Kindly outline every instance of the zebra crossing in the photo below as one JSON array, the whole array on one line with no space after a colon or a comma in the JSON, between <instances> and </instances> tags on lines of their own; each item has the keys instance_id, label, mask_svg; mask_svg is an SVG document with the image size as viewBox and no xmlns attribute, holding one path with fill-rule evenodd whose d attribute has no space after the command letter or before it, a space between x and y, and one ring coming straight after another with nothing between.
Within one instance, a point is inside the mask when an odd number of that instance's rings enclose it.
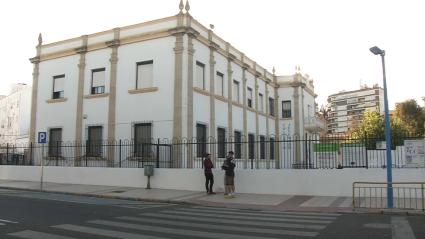
<instances>
[{"instance_id":1,"label":"zebra crossing","mask_svg":"<svg viewBox=\"0 0 425 239\"><path fill-rule=\"evenodd\" d=\"M104 219L93 219L74 224L65 224L53 225L47 228L28 229L7 234L12 238L37 239L65 239L88 238L119 238L132 239L195 238L230 239L251 239L294 238L312 238L316 236L341 215L334 213L287 212L236 209L201 206L184 206L180 207L160 208L156 211L141 211L137 214L120 216Z\"/></svg>"}]
</instances>

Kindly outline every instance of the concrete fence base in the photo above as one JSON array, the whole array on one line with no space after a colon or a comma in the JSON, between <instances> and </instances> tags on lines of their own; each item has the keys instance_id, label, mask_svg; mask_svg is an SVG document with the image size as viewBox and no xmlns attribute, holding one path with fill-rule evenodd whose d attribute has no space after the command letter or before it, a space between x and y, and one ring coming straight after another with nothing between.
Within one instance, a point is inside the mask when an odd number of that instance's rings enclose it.
<instances>
[{"instance_id":1,"label":"concrete fence base","mask_svg":"<svg viewBox=\"0 0 425 239\"><path fill-rule=\"evenodd\" d=\"M386 169L353 169L315 170L273 169L243 170L236 170L235 184L237 193L275 194L294 195L331 196L352 196L352 183L356 181L386 182ZM118 168L52 167L46 166L43 170L43 182L96 185L131 187L146 187L147 181L143 168ZM205 191L203 169L161 169L155 169L151 182L151 188L201 191ZM7 180L40 181L41 175L41 167L31 166L4 166L0 167L0 179ZM393 169L393 182L425 182L425 168L417 169ZM217 191L222 191L224 172L220 170L214 170L215 182L214 186Z\"/></svg>"}]
</instances>

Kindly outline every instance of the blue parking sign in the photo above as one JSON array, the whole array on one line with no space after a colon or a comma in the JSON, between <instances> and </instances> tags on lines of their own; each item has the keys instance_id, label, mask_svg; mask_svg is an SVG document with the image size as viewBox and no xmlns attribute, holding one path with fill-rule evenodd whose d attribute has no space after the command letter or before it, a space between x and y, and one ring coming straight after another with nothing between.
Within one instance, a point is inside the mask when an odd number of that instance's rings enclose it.
<instances>
[{"instance_id":1,"label":"blue parking sign","mask_svg":"<svg viewBox=\"0 0 425 239\"><path fill-rule=\"evenodd\" d=\"M42 144L46 143L47 139L47 133L45 132L38 132L38 143Z\"/></svg>"}]
</instances>

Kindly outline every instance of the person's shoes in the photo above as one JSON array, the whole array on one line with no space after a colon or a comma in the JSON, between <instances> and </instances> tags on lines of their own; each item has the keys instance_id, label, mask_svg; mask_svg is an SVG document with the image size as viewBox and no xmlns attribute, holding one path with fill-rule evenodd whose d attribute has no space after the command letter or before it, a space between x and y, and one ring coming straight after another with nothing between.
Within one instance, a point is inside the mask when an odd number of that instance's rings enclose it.
<instances>
[{"instance_id":1,"label":"person's shoes","mask_svg":"<svg viewBox=\"0 0 425 239\"><path fill-rule=\"evenodd\" d=\"M232 198L231 195L224 195L224 198L227 199L231 199Z\"/></svg>"}]
</instances>

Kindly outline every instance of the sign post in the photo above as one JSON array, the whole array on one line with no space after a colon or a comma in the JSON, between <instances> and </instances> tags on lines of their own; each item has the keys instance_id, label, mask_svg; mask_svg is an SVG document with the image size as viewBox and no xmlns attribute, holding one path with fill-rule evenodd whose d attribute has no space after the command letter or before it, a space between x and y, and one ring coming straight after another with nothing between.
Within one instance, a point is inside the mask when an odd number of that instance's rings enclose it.
<instances>
[{"instance_id":1,"label":"sign post","mask_svg":"<svg viewBox=\"0 0 425 239\"><path fill-rule=\"evenodd\" d=\"M47 133L45 132L38 132L38 145L39 143L42 147L41 164L41 170L40 187L40 191L43 191L43 172L44 174L43 165L44 158L43 160L44 154L44 145L46 144L47 140Z\"/></svg>"}]
</instances>

